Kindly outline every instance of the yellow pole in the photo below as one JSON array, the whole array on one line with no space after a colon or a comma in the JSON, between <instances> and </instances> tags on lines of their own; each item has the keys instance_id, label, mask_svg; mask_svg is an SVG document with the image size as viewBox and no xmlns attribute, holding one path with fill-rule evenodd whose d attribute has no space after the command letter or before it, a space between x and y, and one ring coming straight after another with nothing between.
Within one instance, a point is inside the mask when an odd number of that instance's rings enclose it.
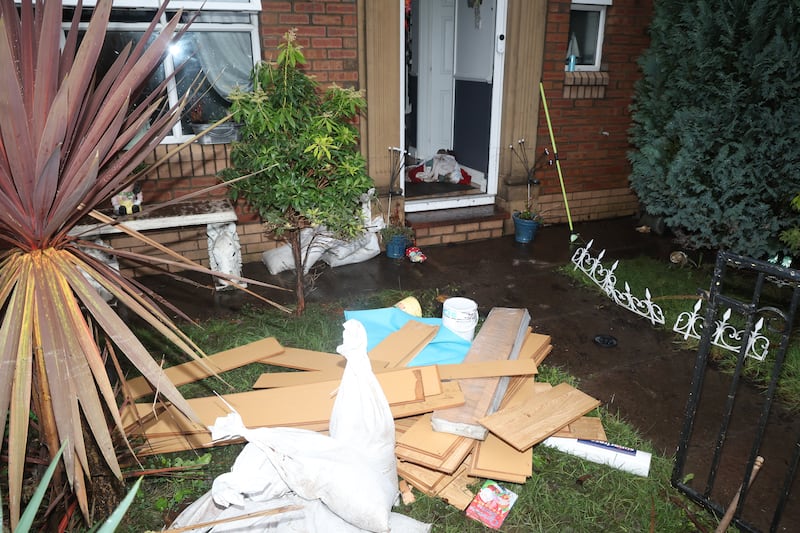
<instances>
[{"instance_id":1,"label":"yellow pole","mask_svg":"<svg viewBox=\"0 0 800 533\"><path fill-rule=\"evenodd\" d=\"M558 152L554 135L543 84L541 81L539 87L548 128L555 162L560 183L563 198L565 205L568 222L570 230L570 241L573 242L578 238L574 231L566 193L564 181L559 159Z\"/></svg>"}]
</instances>

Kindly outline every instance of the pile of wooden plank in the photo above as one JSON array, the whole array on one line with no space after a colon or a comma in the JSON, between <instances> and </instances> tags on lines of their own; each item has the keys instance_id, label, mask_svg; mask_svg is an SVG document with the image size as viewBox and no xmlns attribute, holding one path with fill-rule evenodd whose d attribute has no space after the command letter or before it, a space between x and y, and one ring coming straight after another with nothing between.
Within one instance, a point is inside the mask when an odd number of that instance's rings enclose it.
<instances>
[{"instance_id":1,"label":"pile of wooden plank","mask_svg":"<svg viewBox=\"0 0 800 533\"><path fill-rule=\"evenodd\" d=\"M442 498L463 511L475 495L470 487L479 477L522 484L532 473L532 447L552 435L606 440L600 419L584 416L598 406L600 402L565 383L555 387L535 381L538 366L552 350L550 336L530 332L528 312L524 309L494 308L486 318L462 364L406 366L434 337L438 328L412 320L369 352L373 369L383 389L395 419L399 477L423 493ZM248 428L286 426L326 431L345 361L341 355L281 346L274 338L269 338L210 356L202 363L192 362L166 369L166 377L178 386L257 361L288 370L263 373L250 391L219 396L213 395L187 400L199 419L199 423L191 421L173 407L146 401L129 403L123 411L123 421L139 455L163 453L213 446L208 427L234 407ZM129 399L138 400L155 392L148 382L140 378L128 381L127 392Z\"/></svg>"}]
</instances>

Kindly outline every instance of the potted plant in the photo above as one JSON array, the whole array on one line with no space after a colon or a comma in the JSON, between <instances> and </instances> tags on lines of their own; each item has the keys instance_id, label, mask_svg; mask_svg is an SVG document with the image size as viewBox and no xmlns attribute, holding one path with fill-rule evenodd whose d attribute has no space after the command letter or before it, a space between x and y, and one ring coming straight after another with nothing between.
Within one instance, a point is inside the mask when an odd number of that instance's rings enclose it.
<instances>
[{"instance_id":1,"label":"potted plant","mask_svg":"<svg viewBox=\"0 0 800 533\"><path fill-rule=\"evenodd\" d=\"M394 259L400 259L404 257L406 249L413 243L414 232L411 227L396 223L389 223L380 230L381 239L385 247L387 257Z\"/></svg>"},{"instance_id":2,"label":"potted plant","mask_svg":"<svg viewBox=\"0 0 800 533\"><path fill-rule=\"evenodd\" d=\"M231 167L220 173L223 179L230 182L230 193L234 200L241 198L257 211L269 232L290 245L295 266L297 315L304 311L305 273L305 251L312 248L301 236L302 230L310 228L342 240L351 240L363 235L362 198L374 184L366 171L366 162L359 150L357 118L366 103L360 91L334 85L324 89L302 69L305 59L293 30L286 33L275 63L259 63L252 72L252 89L248 91L236 90L229 95L233 119L241 125L241 140L233 145L231 152Z\"/></svg>"},{"instance_id":3,"label":"potted plant","mask_svg":"<svg viewBox=\"0 0 800 533\"><path fill-rule=\"evenodd\" d=\"M515 229L515 241L521 243L528 243L532 242L543 220L538 204L539 187L541 182L535 178L535 171L545 164L552 165L552 160L548 158L549 152L546 148L539 158L531 164L525 150L525 139L518 139L519 150L515 149L514 144L508 147L524 167L526 175L526 185L527 189L525 209L521 211L516 211L512 213Z\"/></svg>"}]
</instances>

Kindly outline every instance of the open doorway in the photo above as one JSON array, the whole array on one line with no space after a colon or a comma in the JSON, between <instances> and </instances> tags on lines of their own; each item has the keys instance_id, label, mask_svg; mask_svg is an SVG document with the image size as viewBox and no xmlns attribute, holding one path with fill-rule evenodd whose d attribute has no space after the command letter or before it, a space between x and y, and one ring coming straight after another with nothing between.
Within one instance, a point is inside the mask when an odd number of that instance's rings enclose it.
<instances>
[{"instance_id":1,"label":"open doorway","mask_svg":"<svg viewBox=\"0 0 800 533\"><path fill-rule=\"evenodd\" d=\"M502 83L502 50L506 0L407 0L405 4L405 62L403 77L405 99L404 122L405 148L408 152L404 189L408 210L425 210L493 203L497 187L497 164L493 152L500 152L495 139L499 138L499 99Z\"/></svg>"}]
</instances>

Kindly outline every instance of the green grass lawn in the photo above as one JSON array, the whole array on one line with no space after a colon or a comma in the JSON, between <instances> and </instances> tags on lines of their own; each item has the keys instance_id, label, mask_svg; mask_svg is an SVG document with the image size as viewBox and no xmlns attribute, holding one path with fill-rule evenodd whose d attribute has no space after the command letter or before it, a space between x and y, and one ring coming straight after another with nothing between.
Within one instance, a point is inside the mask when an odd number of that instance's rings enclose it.
<instances>
[{"instance_id":1,"label":"green grass lawn","mask_svg":"<svg viewBox=\"0 0 800 533\"><path fill-rule=\"evenodd\" d=\"M507 532L683 532L699 530L696 523L707 529L714 529L713 517L689 504L669 484L673 460L654 453L649 476L644 478L599 465L538 445L533 451L534 473L524 485L501 483L520 496L501 529ZM296 318L268 310L247 309L234 319L214 320L186 330L208 354L273 335L284 345L332 352L340 342L344 307L376 308L388 306L411 294L421 301L424 316L435 316L437 292L415 293L384 291L358 302L342 302L326 305L309 305L303 318ZM241 444L203 451L148 457L143 466L149 469L163 469L162 474L146 476L142 489L119 531L137 532L161 529L169 518L210 488L213 478L229 469L241 448ZM416 502L409 506L396 507L397 511L433 525L433 531L453 533L488 531L485 526L465 516L463 512L436 498L426 497L415 490ZM602 417L609 441L653 453L653 448L635 429L600 407L592 415ZM235 390L248 390L265 365L252 366L225 373L224 378ZM537 379L555 384L566 381L579 386L572 377L557 369L543 365ZM209 387L224 393L218 380L212 383L187 386L181 391L188 396L207 393ZM150 339L156 353L163 351L167 361L171 357L167 349ZM132 467L129 472L134 476L139 468Z\"/></svg>"}]
</instances>

